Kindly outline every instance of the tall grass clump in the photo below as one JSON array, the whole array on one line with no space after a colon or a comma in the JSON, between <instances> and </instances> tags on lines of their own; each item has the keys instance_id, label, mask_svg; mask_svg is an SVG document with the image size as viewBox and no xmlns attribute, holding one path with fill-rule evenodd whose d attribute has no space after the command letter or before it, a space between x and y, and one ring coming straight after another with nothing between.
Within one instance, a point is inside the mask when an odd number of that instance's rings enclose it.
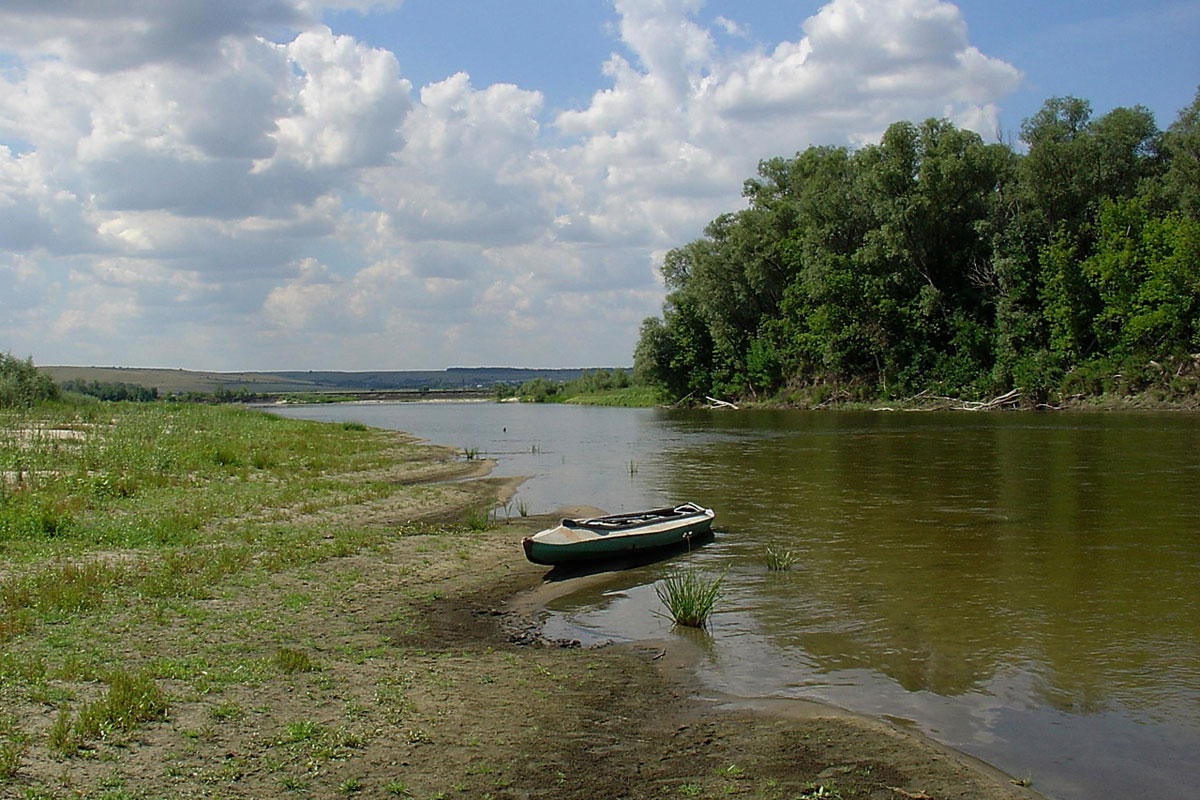
<instances>
[{"instance_id":1,"label":"tall grass clump","mask_svg":"<svg viewBox=\"0 0 1200 800\"><path fill-rule=\"evenodd\" d=\"M108 691L100 699L82 704L75 725L75 733L83 740L106 737L115 732L131 733L143 722L166 718L167 698L149 676L118 669L108 677Z\"/></svg>"},{"instance_id":2,"label":"tall grass clump","mask_svg":"<svg viewBox=\"0 0 1200 800\"><path fill-rule=\"evenodd\" d=\"M490 511L487 507L475 507L467 510L465 518L465 523L470 530L477 532L487 530L492 524L492 515Z\"/></svg>"},{"instance_id":3,"label":"tall grass clump","mask_svg":"<svg viewBox=\"0 0 1200 800\"><path fill-rule=\"evenodd\" d=\"M0 742L0 782L7 782L14 777L20 769L22 759L28 744L23 740L17 741L6 741Z\"/></svg>"},{"instance_id":4,"label":"tall grass clump","mask_svg":"<svg viewBox=\"0 0 1200 800\"><path fill-rule=\"evenodd\" d=\"M307 654L301 651L280 646L273 657L273 662L280 671L286 674L292 674L313 671L315 668Z\"/></svg>"},{"instance_id":5,"label":"tall grass clump","mask_svg":"<svg viewBox=\"0 0 1200 800\"><path fill-rule=\"evenodd\" d=\"M766 548L764 558L768 570L775 571L785 571L790 570L797 560L798 556L793 550L779 548L769 545Z\"/></svg>"},{"instance_id":6,"label":"tall grass clump","mask_svg":"<svg viewBox=\"0 0 1200 800\"><path fill-rule=\"evenodd\" d=\"M678 625L697 628L704 628L720 594L725 575L710 576L700 571L693 570L674 573L666 577L661 584L656 585L655 590L659 599L667 609L671 618Z\"/></svg>"}]
</instances>

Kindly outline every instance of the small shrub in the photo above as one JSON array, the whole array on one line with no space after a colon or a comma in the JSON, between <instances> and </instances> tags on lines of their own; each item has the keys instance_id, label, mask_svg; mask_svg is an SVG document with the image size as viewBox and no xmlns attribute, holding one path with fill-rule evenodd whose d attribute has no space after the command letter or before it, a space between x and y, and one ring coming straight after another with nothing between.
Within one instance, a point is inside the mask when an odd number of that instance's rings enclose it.
<instances>
[{"instance_id":1,"label":"small shrub","mask_svg":"<svg viewBox=\"0 0 1200 800\"><path fill-rule=\"evenodd\" d=\"M676 624L691 627L704 628L719 596L724 575L710 577L698 571L688 571L671 574L660 584L655 587L656 594L668 610L670 616Z\"/></svg>"},{"instance_id":2,"label":"small shrub","mask_svg":"<svg viewBox=\"0 0 1200 800\"><path fill-rule=\"evenodd\" d=\"M366 425L357 421L346 421L342 423L342 429L349 431L367 431L368 429Z\"/></svg>"}]
</instances>

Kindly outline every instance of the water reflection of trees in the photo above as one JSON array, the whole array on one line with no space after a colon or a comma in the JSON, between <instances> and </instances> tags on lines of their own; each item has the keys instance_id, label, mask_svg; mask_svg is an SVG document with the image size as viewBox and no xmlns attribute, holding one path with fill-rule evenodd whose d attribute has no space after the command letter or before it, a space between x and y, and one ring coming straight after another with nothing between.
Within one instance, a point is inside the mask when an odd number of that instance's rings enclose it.
<instances>
[{"instance_id":1,"label":"water reflection of trees","mask_svg":"<svg viewBox=\"0 0 1200 800\"><path fill-rule=\"evenodd\" d=\"M1170 696L1200 679L1200 543L1194 509L1200 506L1200 431L1191 420L1127 417L1060 418L811 414L710 416L727 435L673 454L669 469L675 495L703 498L736 533L726 550L741 570L755 570L762 547L783 537L802 557L790 579L756 583L755 626L782 647L801 647L821 673L866 667L885 674L905 688L954 695L984 689L1002 669L1031 671L1038 704L1084 714L1112 706L1143 707L1182 702Z\"/></svg>"}]
</instances>

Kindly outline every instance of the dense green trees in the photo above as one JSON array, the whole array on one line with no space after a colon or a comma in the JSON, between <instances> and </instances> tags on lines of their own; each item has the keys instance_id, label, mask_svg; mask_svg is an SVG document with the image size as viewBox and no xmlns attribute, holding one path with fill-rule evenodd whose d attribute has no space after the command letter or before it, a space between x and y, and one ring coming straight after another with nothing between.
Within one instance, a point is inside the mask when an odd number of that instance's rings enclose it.
<instances>
[{"instance_id":1,"label":"dense green trees","mask_svg":"<svg viewBox=\"0 0 1200 800\"><path fill-rule=\"evenodd\" d=\"M106 382L79 380L68 380L59 385L62 391L74 392L106 401L119 402L123 401L140 402L151 402L160 398L156 387L145 387L141 385L117 382Z\"/></svg>"},{"instance_id":2,"label":"dense green trees","mask_svg":"<svg viewBox=\"0 0 1200 800\"><path fill-rule=\"evenodd\" d=\"M1159 363L1200 351L1200 93L1164 134L1144 107L1120 108L1094 120L1086 100L1053 98L1021 127L1025 154L939 120L893 123L879 143L856 150L815 146L793 157L766 160L744 188L748 208L713 219L701 238L669 252L661 267L668 293L661 317L645 320L634 356L636 377L656 384L674 397L774 395L782 390L840 391L852 397L906 396L926 390L970 396L997 394L1016 387L1035 401L1066 385L1075 372L1116 374L1131 363Z\"/></svg>"},{"instance_id":3,"label":"dense green trees","mask_svg":"<svg viewBox=\"0 0 1200 800\"><path fill-rule=\"evenodd\" d=\"M600 369L593 371L585 371L577 378L563 382L556 382L543 377L535 378L525 382L515 391L515 395L528 402L562 402L572 397L583 394L592 394L630 387L631 381L629 373L621 369ZM498 400L511 395L511 388L500 384L493 388Z\"/></svg>"},{"instance_id":4,"label":"dense green trees","mask_svg":"<svg viewBox=\"0 0 1200 800\"><path fill-rule=\"evenodd\" d=\"M36 369L30 357L23 360L13 356L9 353L0 353L0 408L28 408L39 402L46 400L56 400L59 396L59 389L50 377Z\"/></svg>"}]
</instances>

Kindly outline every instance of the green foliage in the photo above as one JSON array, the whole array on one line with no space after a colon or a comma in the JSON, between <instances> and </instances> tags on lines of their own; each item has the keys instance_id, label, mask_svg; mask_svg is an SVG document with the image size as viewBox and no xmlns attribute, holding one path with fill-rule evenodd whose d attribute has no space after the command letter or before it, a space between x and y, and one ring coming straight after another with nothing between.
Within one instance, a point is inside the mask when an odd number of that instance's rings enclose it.
<instances>
[{"instance_id":1,"label":"green foliage","mask_svg":"<svg viewBox=\"0 0 1200 800\"><path fill-rule=\"evenodd\" d=\"M167 699L151 678L144 674L118 670L107 677L108 689L102 697L82 705L75 723L75 733L82 740L105 738L117 732L129 733L133 731L143 722L165 718L167 708Z\"/></svg>"},{"instance_id":2,"label":"green foliage","mask_svg":"<svg viewBox=\"0 0 1200 800\"><path fill-rule=\"evenodd\" d=\"M58 387L49 377L35 368L31 357L24 360L16 358L9 353L0 353L0 409L9 408L28 408L39 402L58 399L60 395Z\"/></svg>"},{"instance_id":3,"label":"green foliage","mask_svg":"<svg viewBox=\"0 0 1200 800\"><path fill-rule=\"evenodd\" d=\"M314 667L306 653L291 648L279 647L272 660L275 666L283 673L290 674L313 671Z\"/></svg>"},{"instance_id":4,"label":"green foliage","mask_svg":"<svg viewBox=\"0 0 1200 800\"><path fill-rule=\"evenodd\" d=\"M794 565L798 558L797 554L792 550L783 548L777 548L773 546L767 546L764 555L764 560L768 570L775 571L788 571Z\"/></svg>"},{"instance_id":5,"label":"green foliage","mask_svg":"<svg viewBox=\"0 0 1200 800\"><path fill-rule=\"evenodd\" d=\"M567 402L572 398L584 395L592 395L616 391L631 387L635 383L627 371L619 369L613 370L602 369L594 371L586 371L578 378L563 382L556 382L540 377L525 382L515 392L525 402ZM501 393L509 391L508 387L501 384L494 388L498 399L502 397Z\"/></svg>"},{"instance_id":6,"label":"green foliage","mask_svg":"<svg viewBox=\"0 0 1200 800\"><path fill-rule=\"evenodd\" d=\"M939 120L893 123L878 143L859 149L812 147L794 157L765 160L744 188L749 208L713 219L701 238L668 252L661 267L668 292L661 317L644 320L634 355L634 378L657 387L670 399L803 394L858 400L905 397L925 391L973 398L993 396L1019 386L1027 403L1046 402L1077 364L1136 355L1144 361L1200 350L1197 326L1197 171L1200 160L1200 93L1165 135L1145 107L1119 108L1093 120L1089 103L1077 98L1052 98L1022 126L1025 155Z\"/></svg>"},{"instance_id":7,"label":"green foliage","mask_svg":"<svg viewBox=\"0 0 1200 800\"><path fill-rule=\"evenodd\" d=\"M146 387L129 383L70 380L60 384L60 390L67 392L73 392L106 401L112 401L151 402L159 399L157 387Z\"/></svg>"}]
</instances>

